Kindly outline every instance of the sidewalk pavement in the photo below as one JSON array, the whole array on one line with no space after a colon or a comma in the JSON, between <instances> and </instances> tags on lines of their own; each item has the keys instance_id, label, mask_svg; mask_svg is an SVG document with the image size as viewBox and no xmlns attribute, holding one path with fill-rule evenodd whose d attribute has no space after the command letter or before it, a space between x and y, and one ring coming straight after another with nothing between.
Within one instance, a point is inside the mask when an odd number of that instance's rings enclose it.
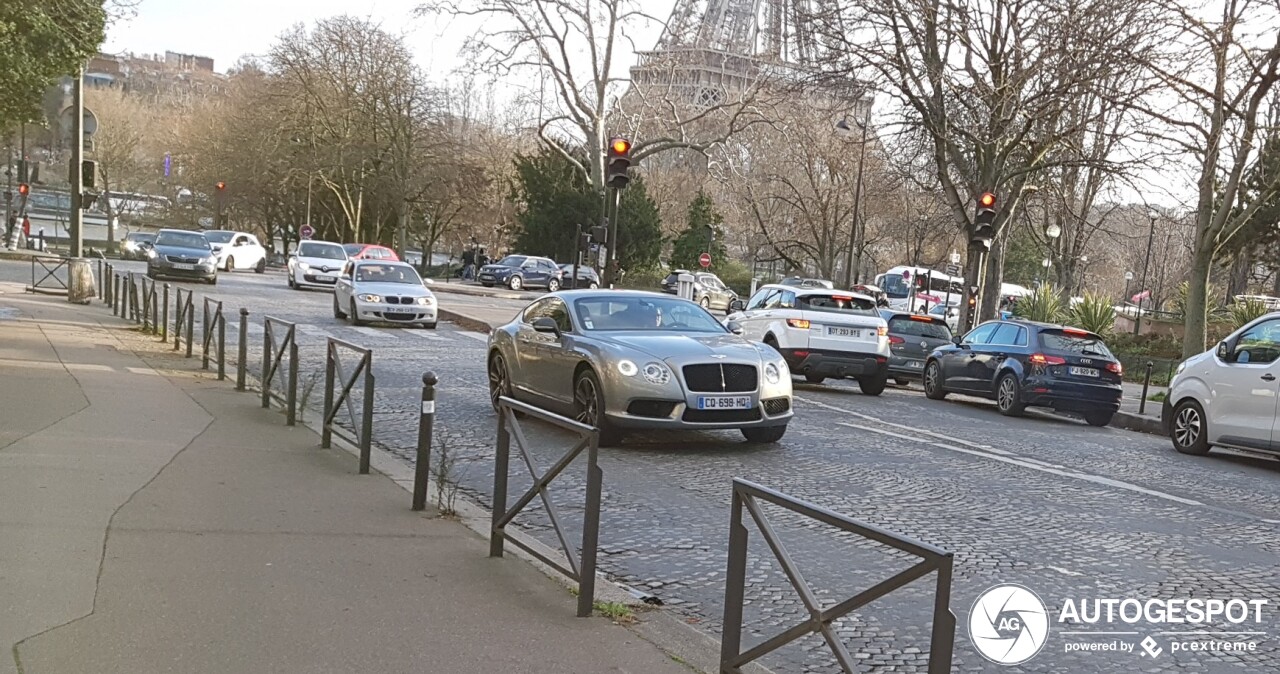
<instances>
[{"instance_id":1,"label":"sidewalk pavement","mask_svg":"<svg viewBox=\"0 0 1280 674\"><path fill-rule=\"evenodd\" d=\"M408 494L383 475L359 476L355 458L340 450L321 450L314 431L284 425L278 413L259 409L252 396L192 371L194 363L152 344L111 317L54 299L23 296L18 285L0 283L0 394L0 611L0 674L63 672L424 672L453 674L511 672L676 674L690 670L633 632L598 618L574 619L573 596L521 559L488 559L486 543L456 521L410 512Z\"/></svg>"}]
</instances>

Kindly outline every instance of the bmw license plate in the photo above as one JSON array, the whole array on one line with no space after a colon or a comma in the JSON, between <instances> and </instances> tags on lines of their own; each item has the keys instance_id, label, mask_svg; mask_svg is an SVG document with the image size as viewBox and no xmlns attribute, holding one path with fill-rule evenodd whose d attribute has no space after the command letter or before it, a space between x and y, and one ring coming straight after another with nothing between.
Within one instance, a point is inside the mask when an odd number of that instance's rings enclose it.
<instances>
[{"instance_id":1,"label":"bmw license plate","mask_svg":"<svg viewBox=\"0 0 1280 674\"><path fill-rule=\"evenodd\" d=\"M383 310L387 313L405 314L410 313L416 313L414 309L406 307L388 307Z\"/></svg>"},{"instance_id":2,"label":"bmw license plate","mask_svg":"<svg viewBox=\"0 0 1280 674\"><path fill-rule=\"evenodd\" d=\"M734 409L750 409L752 405L751 397L747 396L700 396L698 399L698 409L705 410Z\"/></svg>"},{"instance_id":3,"label":"bmw license plate","mask_svg":"<svg viewBox=\"0 0 1280 674\"><path fill-rule=\"evenodd\" d=\"M1072 375L1091 377L1099 377L1100 373L1099 369L1082 367L1070 366L1068 372Z\"/></svg>"},{"instance_id":4,"label":"bmw license plate","mask_svg":"<svg viewBox=\"0 0 1280 674\"><path fill-rule=\"evenodd\" d=\"M842 337L856 339L861 339L863 334L863 330L843 327L832 326L828 326L826 332L827 336L834 337Z\"/></svg>"},{"instance_id":5,"label":"bmw license plate","mask_svg":"<svg viewBox=\"0 0 1280 674\"><path fill-rule=\"evenodd\" d=\"M180 263L174 263L172 268L179 270L195 270L195 264Z\"/></svg>"}]
</instances>

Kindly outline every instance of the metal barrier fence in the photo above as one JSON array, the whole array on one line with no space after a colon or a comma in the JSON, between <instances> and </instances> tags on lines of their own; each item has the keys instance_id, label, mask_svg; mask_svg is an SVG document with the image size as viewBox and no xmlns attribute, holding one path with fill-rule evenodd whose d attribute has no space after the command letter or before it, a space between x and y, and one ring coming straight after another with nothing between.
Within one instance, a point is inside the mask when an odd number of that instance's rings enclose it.
<instances>
[{"instance_id":1,"label":"metal barrier fence","mask_svg":"<svg viewBox=\"0 0 1280 674\"><path fill-rule=\"evenodd\" d=\"M262 389L262 408L269 408L273 382L281 361L288 352L287 385L284 398L285 404L287 425L295 425L296 419L298 371L298 348L296 344L296 325L270 316L264 316L263 362L261 383ZM276 336L277 328L283 328L283 336L277 341Z\"/></svg>"},{"instance_id":2,"label":"metal barrier fence","mask_svg":"<svg viewBox=\"0 0 1280 674\"><path fill-rule=\"evenodd\" d=\"M577 616L588 617L593 611L602 483L602 473L598 465L598 429L507 397L500 397L498 405L498 429L495 467L490 557L503 557L504 542L509 541L579 584ZM569 542L548 492L548 485L585 451L587 452L587 478L580 560ZM508 534L505 527L539 495L569 563L568 568ZM565 454L540 476L528 451L527 440L516 416L516 411L576 434L579 439ZM534 484L511 507L507 508L507 490L512 437Z\"/></svg>"},{"instance_id":3,"label":"metal barrier fence","mask_svg":"<svg viewBox=\"0 0 1280 674\"><path fill-rule=\"evenodd\" d=\"M140 276L141 298L141 314L140 318L144 331L155 333L159 332L158 323L158 296L156 290L157 282L145 276Z\"/></svg>"},{"instance_id":4,"label":"metal barrier fence","mask_svg":"<svg viewBox=\"0 0 1280 674\"><path fill-rule=\"evenodd\" d=\"M69 273L69 258L50 256L31 256L31 285L26 288L27 292L58 295L64 295L69 292L68 285L65 275ZM60 271L64 273L64 277L57 276ZM37 273L41 274L37 280Z\"/></svg>"},{"instance_id":5,"label":"metal barrier fence","mask_svg":"<svg viewBox=\"0 0 1280 674\"><path fill-rule=\"evenodd\" d=\"M187 290L184 295L183 289L179 287L176 291L175 303L174 340L174 351L178 351L181 347L185 331L186 345L186 357L192 357L193 353L194 331L194 291Z\"/></svg>"},{"instance_id":6,"label":"metal barrier fence","mask_svg":"<svg viewBox=\"0 0 1280 674\"><path fill-rule=\"evenodd\" d=\"M222 302L204 296L203 301L202 339L202 369L209 370L211 350L216 349L217 376L218 380L225 380L226 376L225 364L226 324Z\"/></svg>"},{"instance_id":7,"label":"metal barrier fence","mask_svg":"<svg viewBox=\"0 0 1280 674\"><path fill-rule=\"evenodd\" d=\"M740 674L742 667L810 633L820 633L846 674L854 672L854 660L832 627L833 622L853 611L933 571L938 571L928 669L929 674L950 673L956 620L949 606L953 561L952 552L853 519L830 510L736 477L733 482L732 503L720 671L724 674ZM790 511L919 557L922 561L858 594L824 610L757 501L765 501ZM748 531L743 523L743 509L748 512L807 610L810 618L743 652L741 648L748 541Z\"/></svg>"},{"instance_id":8,"label":"metal barrier fence","mask_svg":"<svg viewBox=\"0 0 1280 674\"><path fill-rule=\"evenodd\" d=\"M360 452L359 469L360 474L368 474L370 469L375 378L372 371L372 350L330 337L327 341L324 404L322 424L322 448L330 448L332 435L336 432L341 436L343 432L335 423L338 412L345 405L355 436L347 439L358 446ZM363 378L363 399L362 414L358 419L351 398L351 391L360 378ZM348 377L344 370L341 355L343 350L356 353L360 359ZM342 388L335 398L335 386L339 382Z\"/></svg>"}]
</instances>

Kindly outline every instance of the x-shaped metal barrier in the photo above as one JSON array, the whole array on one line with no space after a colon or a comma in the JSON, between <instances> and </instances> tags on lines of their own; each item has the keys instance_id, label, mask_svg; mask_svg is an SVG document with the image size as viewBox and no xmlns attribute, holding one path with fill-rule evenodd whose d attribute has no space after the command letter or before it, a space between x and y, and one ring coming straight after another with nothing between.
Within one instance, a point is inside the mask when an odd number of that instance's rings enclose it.
<instances>
[{"instance_id":1,"label":"x-shaped metal barrier","mask_svg":"<svg viewBox=\"0 0 1280 674\"><path fill-rule=\"evenodd\" d=\"M322 447L330 448L332 435L336 432L341 436L343 432L335 422L338 412L345 405L355 436L347 439L359 447L359 472L363 475L370 471L375 379L372 370L372 350L333 338L327 339L324 408L322 431ZM351 395L352 390L362 378L363 414L357 417ZM343 350L355 353L360 360L348 376L343 367L342 354ZM341 387L338 391L335 385L340 383Z\"/></svg>"},{"instance_id":2,"label":"x-shaped metal barrier","mask_svg":"<svg viewBox=\"0 0 1280 674\"><path fill-rule=\"evenodd\" d=\"M845 672L852 674L855 661L833 628L832 623L859 608L933 571L937 572L928 674L950 673L956 620L949 607L953 559L951 552L836 513L830 510L745 480L733 479L733 490L721 658L721 674L740 674L742 667L810 633L820 633ZM824 609L757 501L764 501L847 532L853 533L919 557L922 561L836 605ZM748 512L810 615L806 620L743 652L741 646L748 539L748 531L743 522L743 510Z\"/></svg>"},{"instance_id":3,"label":"x-shaped metal barrier","mask_svg":"<svg viewBox=\"0 0 1280 674\"><path fill-rule=\"evenodd\" d=\"M280 364L288 354L286 391L284 399L286 411L286 423L291 426L296 424L296 414L298 371L298 348L296 342L296 324L265 315L264 322L262 384L262 408L269 408L272 392L272 386Z\"/></svg>"},{"instance_id":4,"label":"x-shaped metal barrier","mask_svg":"<svg viewBox=\"0 0 1280 674\"><path fill-rule=\"evenodd\" d=\"M174 350L179 351L185 332L186 344L186 357L191 357L193 353L194 331L194 291L189 290L185 292L179 286L176 290L175 304L176 308L176 316L174 326Z\"/></svg>"},{"instance_id":5,"label":"x-shaped metal barrier","mask_svg":"<svg viewBox=\"0 0 1280 674\"><path fill-rule=\"evenodd\" d=\"M500 397L499 401L498 428L495 464L492 523L490 541L490 557L503 557L504 542L508 541L579 584L577 616L588 617L593 611L602 483L602 473L598 465L598 429L507 397ZM580 559L569 541L549 494L548 485L585 451L587 455L587 477ZM567 559L568 567L548 557L507 532L506 527L536 497L540 497ZM545 472L540 475L529 453L529 445L515 412L547 422L577 435L578 441ZM521 458L534 482L532 486L508 509L507 502L509 464L513 437Z\"/></svg>"},{"instance_id":6,"label":"x-shaped metal barrier","mask_svg":"<svg viewBox=\"0 0 1280 674\"><path fill-rule=\"evenodd\" d=\"M47 256L31 256L31 285L27 288L27 292L50 294L66 294L69 290L67 281L57 275L60 270L69 273L68 264L70 258ZM37 264L43 274L37 280ZM52 279L53 283L45 284ZM52 260L52 267L48 262Z\"/></svg>"},{"instance_id":7,"label":"x-shaped metal barrier","mask_svg":"<svg viewBox=\"0 0 1280 674\"><path fill-rule=\"evenodd\" d=\"M226 379L225 362L226 326L222 301L215 300L205 297L203 301L202 344L202 369L208 370L210 365L210 351L216 349L218 380Z\"/></svg>"}]
</instances>

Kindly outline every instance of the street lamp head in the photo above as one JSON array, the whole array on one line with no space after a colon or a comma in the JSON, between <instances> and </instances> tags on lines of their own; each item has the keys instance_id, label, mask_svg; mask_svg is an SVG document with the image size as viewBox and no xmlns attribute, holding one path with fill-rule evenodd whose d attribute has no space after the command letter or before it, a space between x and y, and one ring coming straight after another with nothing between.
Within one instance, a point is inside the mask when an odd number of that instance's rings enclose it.
<instances>
[{"instance_id":1,"label":"street lamp head","mask_svg":"<svg viewBox=\"0 0 1280 674\"><path fill-rule=\"evenodd\" d=\"M1059 237L1061 233L1061 227L1055 223L1048 226L1045 231L1046 236L1051 239L1055 239Z\"/></svg>"},{"instance_id":2,"label":"street lamp head","mask_svg":"<svg viewBox=\"0 0 1280 674\"><path fill-rule=\"evenodd\" d=\"M1088 260L1088 256L1083 254L1080 258L1081 263L1087 264Z\"/></svg>"},{"instance_id":3,"label":"street lamp head","mask_svg":"<svg viewBox=\"0 0 1280 674\"><path fill-rule=\"evenodd\" d=\"M1130 281L1134 279L1134 273L1130 271L1126 271L1124 275L1124 277L1126 281Z\"/></svg>"},{"instance_id":4,"label":"street lamp head","mask_svg":"<svg viewBox=\"0 0 1280 674\"><path fill-rule=\"evenodd\" d=\"M1042 265L1046 268L1050 267L1051 265L1051 260L1047 258L1042 260Z\"/></svg>"}]
</instances>

